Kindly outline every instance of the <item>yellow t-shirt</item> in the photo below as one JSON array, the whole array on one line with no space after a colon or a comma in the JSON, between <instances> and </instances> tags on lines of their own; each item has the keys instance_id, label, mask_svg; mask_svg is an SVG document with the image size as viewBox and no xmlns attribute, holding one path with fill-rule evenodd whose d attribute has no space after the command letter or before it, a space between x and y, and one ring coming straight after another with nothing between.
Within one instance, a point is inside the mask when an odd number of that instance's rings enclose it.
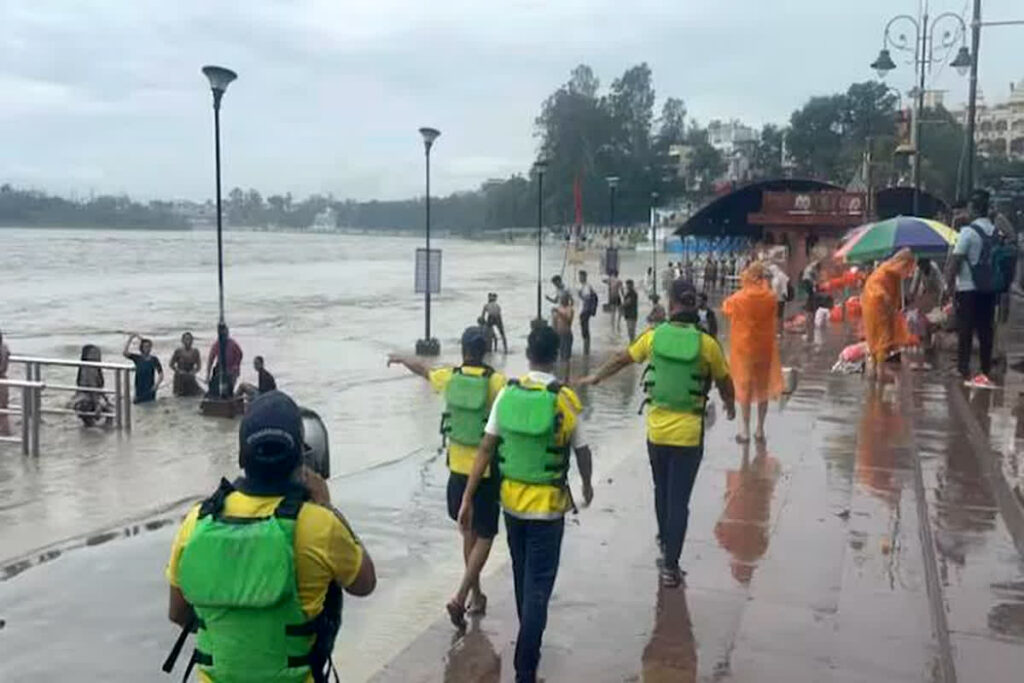
<instances>
[{"instance_id":1,"label":"yellow t-shirt","mask_svg":"<svg viewBox=\"0 0 1024 683\"><path fill-rule=\"evenodd\" d=\"M359 573L363 559L363 551L352 532L331 510L317 504L307 503L301 507L295 523L294 542L297 585L301 606L308 619L320 614L330 581L336 581L343 586L352 585ZM224 514L233 517L253 518L272 516L282 496L252 496L239 492L234 492L225 497ZM188 512L176 534L166 570L166 578L172 586L178 587L178 567L182 553L196 526L199 509L198 504ZM209 679L200 671L198 680L209 683Z\"/></svg>"},{"instance_id":2,"label":"yellow t-shirt","mask_svg":"<svg viewBox=\"0 0 1024 683\"><path fill-rule=\"evenodd\" d=\"M660 445L693 447L700 445L702 436L703 417L697 414L675 411L662 407L651 405L647 412L647 422L648 438L652 443ZM709 335L702 333L698 366L701 373L719 381L729 376L729 368L719 343ZM644 363L651 359L655 327L646 331L629 346L628 353L635 363Z\"/></svg>"},{"instance_id":3,"label":"yellow t-shirt","mask_svg":"<svg viewBox=\"0 0 1024 683\"><path fill-rule=\"evenodd\" d=\"M467 475L471 472L477 449L476 447L457 443L449 440L448 445L448 465L452 472ZM444 367L430 371L428 378L431 386L435 392L443 395L454 373L454 368ZM498 394L505 385L507 380L505 376L498 372L494 372L490 375L488 405L492 405ZM485 368L470 366L462 366L463 373L469 376L482 376ZM490 476L489 469L484 476Z\"/></svg>"},{"instance_id":4,"label":"yellow t-shirt","mask_svg":"<svg viewBox=\"0 0 1024 683\"><path fill-rule=\"evenodd\" d=\"M571 498L568 488L549 485L533 484L504 479L501 483L500 496L503 509L512 516L524 519L535 519L544 520L561 518L571 507ZM557 400L557 409L562 416L556 439L558 445L579 445L577 438L578 415L582 408L582 404L576 393L570 387L562 387ZM548 381L539 382L529 374L519 379L524 387L545 387Z\"/></svg>"}]
</instances>

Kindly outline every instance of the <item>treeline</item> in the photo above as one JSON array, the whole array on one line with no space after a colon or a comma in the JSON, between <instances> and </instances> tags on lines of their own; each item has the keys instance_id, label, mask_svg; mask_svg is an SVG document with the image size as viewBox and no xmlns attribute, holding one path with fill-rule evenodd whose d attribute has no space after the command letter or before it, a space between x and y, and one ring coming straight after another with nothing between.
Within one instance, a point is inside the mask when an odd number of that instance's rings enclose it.
<instances>
[{"instance_id":1,"label":"treeline","mask_svg":"<svg viewBox=\"0 0 1024 683\"><path fill-rule=\"evenodd\" d=\"M0 186L0 226L93 227L174 229L187 227L188 221L176 212L171 202L155 201L145 204L136 202L125 196L97 196L81 201L74 201L37 191L16 189L7 183Z\"/></svg>"}]
</instances>

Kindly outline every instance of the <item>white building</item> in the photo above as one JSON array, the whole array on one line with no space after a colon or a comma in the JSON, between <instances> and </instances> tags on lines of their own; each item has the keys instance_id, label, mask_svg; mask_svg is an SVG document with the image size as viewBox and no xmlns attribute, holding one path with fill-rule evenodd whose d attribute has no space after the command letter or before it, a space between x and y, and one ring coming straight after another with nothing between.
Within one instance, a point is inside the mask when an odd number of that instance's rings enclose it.
<instances>
[{"instance_id":1,"label":"white building","mask_svg":"<svg viewBox=\"0 0 1024 683\"><path fill-rule=\"evenodd\" d=\"M975 138L979 154L987 156L1005 156L1014 160L1024 160L1024 78L1020 82L1010 85L1010 95L1008 100L989 106L984 100L979 89L977 106ZM956 115L966 121L966 107Z\"/></svg>"},{"instance_id":2,"label":"white building","mask_svg":"<svg viewBox=\"0 0 1024 683\"><path fill-rule=\"evenodd\" d=\"M724 179L731 181L742 181L748 179L750 174L752 151L758 140L758 132L753 128L745 125L736 119L726 122L715 120L711 121L708 126L708 143L721 153L728 166Z\"/></svg>"}]
</instances>

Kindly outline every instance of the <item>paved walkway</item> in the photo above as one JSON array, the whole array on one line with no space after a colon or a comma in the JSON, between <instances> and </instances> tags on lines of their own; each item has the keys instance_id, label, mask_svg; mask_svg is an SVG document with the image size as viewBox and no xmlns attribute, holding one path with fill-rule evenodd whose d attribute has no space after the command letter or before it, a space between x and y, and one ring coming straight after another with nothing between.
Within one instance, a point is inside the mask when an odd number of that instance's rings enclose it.
<instances>
[{"instance_id":1,"label":"paved walkway","mask_svg":"<svg viewBox=\"0 0 1024 683\"><path fill-rule=\"evenodd\" d=\"M972 395L936 376L904 374L880 388L856 376L829 375L838 339L814 349L789 341L802 369L799 391L769 418L767 449L742 448L733 441L734 426L720 421L709 433L705 458L693 497L690 529L682 561L688 575L685 589L658 589L650 477L642 442L610 472L599 469L595 505L568 526L544 647L540 673L546 681L830 681L838 683L893 681L1020 681L1024 667L1024 562L1014 544L1022 541L988 441L990 402L1001 400L1002 392ZM516 624L508 566L487 580L492 612L460 638L442 617L372 679L380 683L509 681ZM508 555L503 542L495 555Z\"/></svg>"}]
</instances>

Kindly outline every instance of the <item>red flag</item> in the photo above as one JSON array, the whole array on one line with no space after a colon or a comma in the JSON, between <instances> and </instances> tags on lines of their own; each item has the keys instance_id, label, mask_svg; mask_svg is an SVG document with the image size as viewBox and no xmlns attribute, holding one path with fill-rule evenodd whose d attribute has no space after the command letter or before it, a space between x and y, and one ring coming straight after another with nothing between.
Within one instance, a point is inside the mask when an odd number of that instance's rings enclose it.
<instances>
[{"instance_id":1,"label":"red flag","mask_svg":"<svg viewBox=\"0 0 1024 683\"><path fill-rule=\"evenodd\" d=\"M579 226L583 224L582 205L582 189L579 174L577 174L574 181L574 185L573 189L574 193L575 221L575 225Z\"/></svg>"}]
</instances>

